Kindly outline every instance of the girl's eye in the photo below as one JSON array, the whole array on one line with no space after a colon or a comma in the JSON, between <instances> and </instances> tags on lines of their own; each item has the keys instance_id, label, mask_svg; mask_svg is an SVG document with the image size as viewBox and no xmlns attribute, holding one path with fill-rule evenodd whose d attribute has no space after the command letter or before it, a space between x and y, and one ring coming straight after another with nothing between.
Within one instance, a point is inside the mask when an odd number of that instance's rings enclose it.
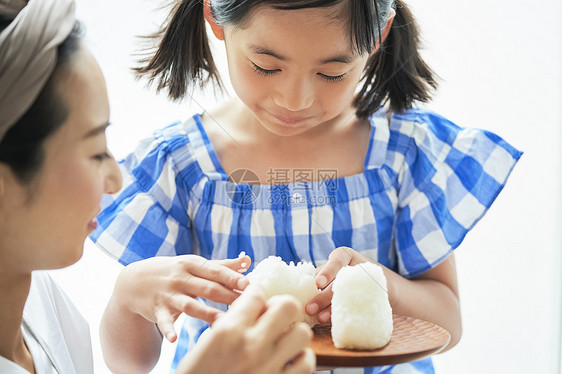
<instances>
[{"instance_id":1,"label":"girl's eye","mask_svg":"<svg viewBox=\"0 0 562 374\"><path fill-rule=\"evenodd\" d=\"M94 154L93 159L97 161L102 162L107 159L110 159L111 157L107 151L100 154L95 155Z\"/></svg>"},{"instance_id":2,"label":"girl's eye","mask_svg":"<svg viewBox=\"0 0 562 374\"><path fill-rule=\"evenodd\" d=\"M260 67L254 63L252 63L254 70L259 74L265 76L270 76L274 74L279 71L281 71L277 69L275 70L267 70Z\"/></svg>"},{"instance_id":3,"label":"girl's eye","mask_svg":"<svg viewBox=\"0 0 562 374\"><path fill-rule=\"evenodd\" d=\"M339 82L344 80L347 74L347 73L342 74L337 76L332 76L319 73L317 74L323 79L329 82Z\"/></svg>"}]
</instances>

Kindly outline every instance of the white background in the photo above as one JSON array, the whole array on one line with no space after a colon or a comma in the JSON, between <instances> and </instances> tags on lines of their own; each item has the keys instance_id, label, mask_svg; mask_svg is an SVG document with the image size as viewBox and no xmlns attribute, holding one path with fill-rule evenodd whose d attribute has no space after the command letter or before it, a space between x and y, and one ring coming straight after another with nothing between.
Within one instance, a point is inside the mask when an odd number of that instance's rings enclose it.
<instances>
[{"instance_id":1,"label":"white background","mask_svg":"<svg viewBox=\"0 0 562 374\"><path fill-rule=\"evenodd\" d=\"M409 4L421 25L425 59L441 78L440 89L431 107L462 126L484 128L497 133L525 153L513 173L508 184L490 211L468 236L456 252L461 294L464 333L461 342L452 350L435 358L437 373L559 373L561 282L561 192L562 90L562 7L559 1L551 0L526 1L512 0L458 2L447 0L409 0ZM138 140L174 120L183 119L202 108L194 103L171 104L144 87L144 82L136 82L129 70L134 60L131 55L140 46L136 35L154 31L163 13L155 11L160 2L141 0L78 0L77 16L85 23L87 44L97 58L106 76L112 109L112 125L108 133L110 148L119 158L131 151ZM99 321L120 266L88 242L83 259L76 265L53 273L88 320L92 330L96 373L108 372L100 355L98 332ZM167 373L173 350L171 345L166 345L155 373ZM194 99L208 110L216 101L212 95L199 95ZM225 61L218 43L219 67L225 73Z\"/></svg>"}]
</instances>

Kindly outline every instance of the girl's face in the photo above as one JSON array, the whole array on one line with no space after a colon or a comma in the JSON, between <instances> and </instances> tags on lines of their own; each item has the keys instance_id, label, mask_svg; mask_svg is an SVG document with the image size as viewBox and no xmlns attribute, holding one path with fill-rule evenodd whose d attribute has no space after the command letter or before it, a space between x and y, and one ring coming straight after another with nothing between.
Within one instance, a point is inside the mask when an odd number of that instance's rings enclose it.
<instances>
[{"instance_id":1,"label":"girl's face","mask_svg":"<svg viewBox=\"0 0 562 374\"><path fill-rule=\"evenodd\" d=\"M347 24L334 17L339 11L338 7L295 10L277 10L265 6L257 9L240 28L230 25L224 26L225 40L230 76L233 87L242 102L249 108L260 123L269 131L280 136L290 136L297 135L328 121L345 121L353 114L352 105L354 94L369 56L353 54Z\"/></svg>"},{"instance_id":2,"label":"girl's face","mask_svg":"<svg viewBox=\"0 0 562 374\"><path fill-rule=\"evenodd\" d=\"M114 193L121 187L121 177L117 164L107 151L105 132L109 118L109 107L104 78L95 60L84 48L74 54L71 64L60 72L59 90L68 109L68 118L58 131L45 141L45 155L42 168L30 186L22 186L2 167L0 176L4 179L4 189L0 195L1 245L4 265L16 271L60 268L76 262L82 255L85 238L96 228L96 216L100 209L100 200L103 193Z\"/></svg>"}]
</instances>

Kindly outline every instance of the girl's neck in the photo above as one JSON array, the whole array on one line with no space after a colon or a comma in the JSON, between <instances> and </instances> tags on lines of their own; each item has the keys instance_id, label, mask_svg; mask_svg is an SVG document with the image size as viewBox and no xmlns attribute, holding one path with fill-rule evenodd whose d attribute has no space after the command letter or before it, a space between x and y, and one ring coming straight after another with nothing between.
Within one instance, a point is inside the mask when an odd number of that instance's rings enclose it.
<instances>
[{"instance_id":1,"label":"girl's neck","mask_svg":"<svg viewBox=\"0 0 562 374\"><path fill-rule=\"evenodd\" d=\"M31 282L31 273L14 273L3 269L0 273L0 306L0 355L16 363L33 373L33 360L24 340L21 329L24 307L29 293Z\"/></svg>"},{"instance_id":2,"label":"girl's neck","mask_svg":"<svg viewBox=\"0 0 562 374\"><path fill-rule=\"evenodd\" d=\"M255 137L265 144L268 144L283 152L288 152L299 153L299 149L303 152L309 152L311 148L314 148L330 140L335 134L343 132L350 126L356 118L352 107L342 113L337 117L327 122L323 123L296 135L288 136L281 136L273 133L260 124L253 114L239 99L232 101L235 108L235 113L239 114L239 118L246 119L238 123L243 126L242 130L248 133L255 134Z\"/></svg>"}]
</instances>

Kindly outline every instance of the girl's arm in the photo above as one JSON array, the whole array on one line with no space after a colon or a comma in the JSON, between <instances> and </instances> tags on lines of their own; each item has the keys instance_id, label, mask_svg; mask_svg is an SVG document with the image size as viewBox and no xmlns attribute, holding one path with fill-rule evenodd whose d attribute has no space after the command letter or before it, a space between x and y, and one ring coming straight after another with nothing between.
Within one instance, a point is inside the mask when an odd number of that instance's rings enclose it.
<instances>
[{"instance_id":1,"label":"girl's arm","mask_svg":"<svg viewBox=\"0 0 562 374\"><path fill-rule=\"evenodd\" d=\"M377 263L382 267L387 280L387 285L390 304L395 314L404 315L432 322L446 329L451 335L451 340L449 344L441 353L456 345L460 339L462 332L459 298L455 263L452 253L444 262L416 277L408 279ZM315 278L318 287L324 289L323 292L309 302L306 307L307 314L317 314L318 320L322 323L330 322L331 312L330 308L332 295L331 284L340 268L347 265L355 265L366 261L376 262L347 247L339 247L330 254L328 262L318 271Z\"/></svg>"},{"instance_id":2,"label":"girl's arm","mask_svg":"<svg viewBox=\"0 0 562 374\"><path fill-rule=\"evenodd\" d=\"M243 290L249 282L238 270L244 262L248 267L251 260L248 256L236 259L220 261L210 261L194 254L185 256L152 258L134 263L126 267L118 277L114 291L104 313L100 328L100 335L104 359L110 370L115 373L144 372L150 371L158 361L163 336L172 342L178 339L173 324L182 312L211 323L223 312L194 299L201 297L220 303L231 304L240 294L234 290Z\"/></svg>"}]
</instances>

